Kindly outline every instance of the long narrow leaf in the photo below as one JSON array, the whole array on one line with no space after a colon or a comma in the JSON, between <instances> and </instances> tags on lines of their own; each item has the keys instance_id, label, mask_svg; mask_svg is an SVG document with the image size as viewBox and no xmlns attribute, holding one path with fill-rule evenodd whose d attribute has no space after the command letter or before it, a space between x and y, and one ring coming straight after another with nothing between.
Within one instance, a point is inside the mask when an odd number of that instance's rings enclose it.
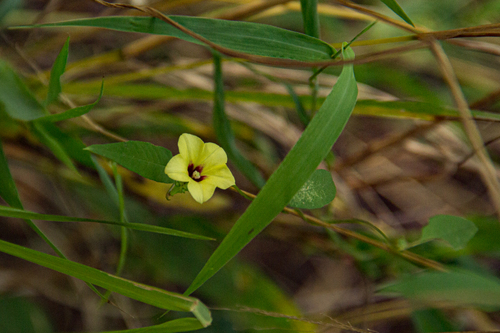
<instances>
[{"instance_id":1,"label":"long narrow leaf","mask_svg":"<svg viewBox=\"0 0 500 333\"><path fill-rule=\"evenodd\" d=\"M107 331L102 333L168 333L185 332L198 330L204 328L204 326L197 319L193 318L180 318L157 325L141 328L127 330L113 331Z\"/></svg>"},{"instance_id":2,"label":"long narrow leaf","mask_svg":"<svg viewBox=\"0 0 500 333\"><path fill-rule=\"evenodd\" d=\"M17 120L28 121L47 115L48 113L33 95L24 83L7 63L0 60L0 104L3 104L4 109L9 116Z\"/></svg>"},{"instance_id":3,"label":"long narrow leaf","mask_svg":"<svg viewBox=\"0 0 500 333\"><path fill-rule=\"evenodd\" d=\"M99 95L96 101L90 104L74 108L58 114L47 115L36 119L40 121L45 121L56 122L69 119L78 117L83 115L91 111L100 100L103 94L104 82L102 83Z\"/></svg>"},{"instance_id":4,"label":"long narrow leaf","mask_svg":"<svg viewBox=\"0 0 500 333\"><path fill-rule=\"evenodd\" d=\"M22 206L16 186L11 174L3 149L2 143L0 140L0 193L0 197L4 199L10 206L18 208L22 208Z\"/></svg>"},{"instance_id":5,"label":"long narrow leaf","mask_svg":"<svg viewBox=\"0 0 500 333\"><path fill-rule=\"evenodd\" d=\"M410 119L433 120L437 117L448 117L452 119L458 119L457 110L453 108L444 106L434 103L415 101L407 101L403 100L393 101L359 100L353 113L357 115L365 115L381 117ZM214 98L212 91L197 89L178 89L152 84L119 84L112 86L106 86L106 96L119 97L129 99L140 99L149 100L168 99L172 101L210 101ZM233 91L225 91L225 101L233 103L250 102L259 103L266 106L275 106L295 108L296 104L290 95L265 92ZM89 85L78 83L71 83L64 86L65 92L89 95L93 94L98 85L94 84ZM500 114L492 112L471 110L474 118L483 120L500 121ZM310 96L297 96L305 108L310 107ZM320 96L316 102L323 103L325 98Z\"/></svg>"},{"instance_id":6,"label":"long narrow leaf","mask_svg":"<svg viewBox=\"0 0 500 333\"><path fill-rule=\"evenodd\" d=\"M309 178L316 168L327 155L343 129L349 118L356 102L357 88L352 65L346 65L331 92L296 144L289 153L245 212L236 223L220 245L212 255L186 292L187 295L197 289L218 271L272 221L290 201L294 195ZM348 59L354 58L354 52L350 49L347 49Z\"/></svg>"},{"instance_id":7,"label":"long narrow leaf","mask_svg":"<svg viewBox=\"0 0 500 333\"><path fill-rule=\"evenodd\" d=\"M131 223L115 221L91 219L47 214L39 214L21 209L3 206L0 206L0 216L27 219L44 220L58 222L88 222L115 225L121 226L136 230L150 232L175 236L194 239L213 240L212 238L176 230L153 225L137 223Z\"/></svg>"},{"instance_id":8,"label":"long narrow leaf","mask_svg":"<svg viewBox=\"0 0 500 333\"><path fill-rule=\"evenodd\" d=\"M61 91L61 85L60 78L65 70L69 52L69 36L66 41L56 59L51 70L51 72L48 89L47 97L44 103L45 106L49 105L57 99Z\"/></svg>"},{"instance_id":9,"label":"long narrow leaf","mask_svg":"<svg viewBox=\"0 0 500 333\"><path fill-rule=\"evenodd\" d=\"M304 61L329 60L332 54L332 48L326 43L318 39L299 33L268 25L255 23L184 16L168 16L173 20L190 30L223 47L242 52L256 55ZM201 42L193 38L174 27L156 18L142 17L115 16L76 20L47 24L15 27L19 28L60 27L76 26L83 27L98 27L128 32L136 32L171 36L200 44Z\"/></svg>"},{"instance_id":10,"label":"long narrow leaf","mask_svg":"<svg viewBox=\"0 0 500 333\"><path fill-rule=\"evenodd\" d=\"M255 166L242 155L236 146L234 134L229 121L225 112L225 107L224 90L222 74L221 58L220 54L214 52L214 76L215 86L214 101L213 120L214 128L218 141L226 152L229 158L242 173L255 185L260 188L265 185L265 181Z\"/></svg>"},{"instance_id":11,"label":"long narrow leaf","mask_svg":"<svg viewBox=\"0 0 500 333\"><path fill-rule=\"evenodd\" d=\"M198 300L194 298L167 291L161 289L125 279L69 260L56 257L24 247L1 240L0 241L0 251L40 265L59 272L82 280L118 293L131 298L163 309L177 311L192 312L204 327L210 325L211 321L210 313L206 306Z\"/></svg>"},{"instance_id":12,"label":"long narrow leaf","mask_svg":"<svg viewBox=\"0 0 500 333\"><path fill-rule=\"evenodd\" d=\"M319 24L319 18L317 8L317 0L300 0L301 6L302 15L303 19L304 31L307 35L317 38L319 38L320 29Z\"/></svg>"},{"instance_id":13,"label":"long narrow leaf","mask_svg":"<svg viewBox=\"0 0 500 333\"><path fill-rule=\"evenodd\" d=\"M52 125L54 124L44 122L36 121L32 121L30 128L31 132L46 146L51 150L54 155L70 169L77 173L78 171L73 162L70 156L63 146L60 141L51 134L51 129L56 126Z\"/></svg>"},{"instance_id":14,"label":"long narrow leaf","mask_svg":"<svg viewBox=\"0 0 500 333\"><path fill-rule=\"evenodd\" d=\"M414 26L413 22L411 20L400 6L395 0L380 0L396 14L410 25Z\"/></svg>"}]
</instances>

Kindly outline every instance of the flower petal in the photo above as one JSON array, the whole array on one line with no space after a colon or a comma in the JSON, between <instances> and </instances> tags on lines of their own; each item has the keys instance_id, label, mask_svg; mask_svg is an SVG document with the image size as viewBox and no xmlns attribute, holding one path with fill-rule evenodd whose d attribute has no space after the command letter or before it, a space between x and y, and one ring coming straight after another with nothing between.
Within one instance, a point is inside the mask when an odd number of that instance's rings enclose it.
<instances>
[{"instance_id":1,"label":"flower petal","mask_svg":"<svg viewBox=\"0 0 500 333\"><path fill-rule=\"evenodd\" d=\"M188 184L188 189L191 195L194 199L195 200L201 204L208 200L212 197L215 190L215 186L212 185L207 183L202 182L198 182L191 180Z\"/></svg>"},{"instance_id":2,"label":"flower petal","mask_svg":"<svg viewBox=\"0 0 500 333\"><path fill-rule=\"evenodd\" d=\"M204 171L203 175L206 175L206 178L200 183L216 186L222 189L226 189L234 185L235 185L235 181L234 177L226 164L215 167L213 167L208 170Z\"/></svg>"},{"instance_id":3,"label":"flower petal","mask_svg":"<svg viewBox=\"0 0 500 333\"><path fill-rule=\"evenodd\" d=\"M219 146L213 143L205 143L203 150L199 156L197 161L197 165L203 165L205 169L214 166L222 165L227 163L227 156L225 151Z\"/></svg>"},{"instance_id":4,"label":"flower petal","mask_svg":"<svg viewBox=\"0 0 500 333\"><path fill-rule=\"evenodd\" d=\"M165 172L167 176L174 180L179 181L187 182L193 180L189 176L188 171L188 167L189 161L184 158L181 154L173 156L167 164L165 168Z\"/></svg>"},{"instance_id":5,"label":"flower petal","mask_svg":"<svg viewBox=\"0 0 500 333\"><path fill-rule=\"evenodd\" d=\"M205 145L203 141L198 137L190 134L185 133L180 136L178 143L179 152L187 161L189 165L189 161L197 165L197 160L199 160L199 157L202 153Z\"/></svg>"}]
</instances>

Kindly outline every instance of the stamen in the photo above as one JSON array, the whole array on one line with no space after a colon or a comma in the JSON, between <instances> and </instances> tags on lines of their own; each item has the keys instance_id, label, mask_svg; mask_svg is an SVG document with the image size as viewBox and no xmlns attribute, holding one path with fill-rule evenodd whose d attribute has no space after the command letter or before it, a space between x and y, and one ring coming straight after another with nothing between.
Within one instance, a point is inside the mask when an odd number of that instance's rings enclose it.
<instances>
[{"instance_id":1,"label":"stamen","mask_svg":"<svg viewBox=\"0 0 500 333\"><path fill-rule=\"evenodd\" d=\"M198 182L199 182L205 179L207 176L202 175L203 166L201 165L196 167L195 168L193 163L190 163L188 166L188 175L194 180Z\"/></svg>"}]
</instances>

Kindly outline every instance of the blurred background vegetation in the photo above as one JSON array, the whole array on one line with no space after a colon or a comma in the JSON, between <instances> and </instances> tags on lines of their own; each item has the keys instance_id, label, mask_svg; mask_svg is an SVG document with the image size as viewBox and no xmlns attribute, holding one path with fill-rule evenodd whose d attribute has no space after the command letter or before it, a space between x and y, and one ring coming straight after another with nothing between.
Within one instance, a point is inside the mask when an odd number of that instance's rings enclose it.
<instances>
[{"instance_id":1,"label":"blurred background vegetation","mask_svg":"<svg viewBox=\"0 0 500 333\"><path fill-rule=\"evenodd\" d=\"M446 264L497 276L500 232L488 191L479 173L480 162L470 158L471 148L452 109L454 102L430 50L419 49L354 66L359 89L358 106L323 167L331 171L338 193L332 204L310 213L326 222L368 221L394 240L413 242L431 217L437 214L465 215L475 222L479 230L467 247L457 252L437 241L412 248L414 252ZM59 112L95 101L104 80L104 95L88 117L57 123L62 132L81 139L86 145L115 142L121 138L151 142L177 153L177 139L181 133L191 133L213 143L217 140L212 126L213 74L212 54L208 48L174 38L91 28L70 28L7 30L11 26L115 15L142 15L137 11L106 8L91 1L3 0L0 4L0 53L41 101L45 97L51 68L65 40L70 37L69 61L62 82L63 96L49 111ZM223 269L193 295L212 308L214 322L205 332L334 332L346 329L385 332L425 332L499 329L499 308L461 306L440 302L423 303L376 293L379 287L399 277L417 272L419 268L387 251L313 226L290 214L282 214ZM232 191L217 191L211 200L200 206L187 193L165 200L168 185L144 179L119 167L124 182L128 220L159 225L217 238L217 243L132 231L122 277L183 293L232 225L247 207L249 202ZM100 304L100 299L80 281L0 253L0 329L4 332L91 332L136 328L176 318L180 314L171 312L162 317L162 311L114 294L111 304ZM332 66L319 74L316 103L309 82L312 70L272 67L224 58L223 67L226 108L241 152L268 178L305 129L286 84L291 86L308 113L317 109L334 84L341 68ZM120 214L92 169L78 163L79 175L63 164L27 128L0 111L0 138L25 209L41 213L113 219ZM498 162L500 128L494 115L500 111L500 44L497 36L467 39L467 46L443 42L468 103L474 109L492 113L476 121L493 160ZM223 0L130 0L133 5L149 5L169 15L185 15L256 22L304 32L300 1ZM60 224L40 221L36 223L71 260L114 273L120 253L120 229L96 224ZM397 1L416 25L437 31L497 23L500 3L492 0L399 1ZM338 48L342 42L351 40L375 19L331 1L319 1L320 38ZM352 45L358 56L405 44L408 32L379 21ZM51 249L19 219L0 218L1 239L46 252ZM379 0L356 2L395 20L401 20ZM230 164L239 187L255 194L259 190ZM357 222L342 225L377 240L374 230ZM413 109L396 104L378 104L371 101L421 101Z\"/></svg>"}]
</instances>

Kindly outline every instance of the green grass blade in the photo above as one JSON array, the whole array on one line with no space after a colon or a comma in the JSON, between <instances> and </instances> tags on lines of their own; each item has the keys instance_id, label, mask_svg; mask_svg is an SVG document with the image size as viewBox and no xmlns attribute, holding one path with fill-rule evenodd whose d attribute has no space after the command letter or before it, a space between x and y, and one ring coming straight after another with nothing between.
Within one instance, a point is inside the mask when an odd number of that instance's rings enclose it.
<instances>
[{"instance_id":1,"label":"green grass blade","mask_svg":"<svg viewBox=\"0 0 500 333\"><path fill-rule=\"evenodd\" d=\"M54 114L41 117L36 120L45 121L56 122L69 119L78 117L83 115L91 111L97 104L100 100L103 94L104 82L102 83L99 95L96 101L90 104L74 108L58 114Z\"/></svg>"},{"instance_id":2,"label":"green grass blade","mask_svg":"<svg viewBox=\"0 0 500 333\"><path fill-rule=\"evenodd\" d=\"M317 38L319 38L320 33L320 29L319 18L317 10L317 0L300 0L303 20L304 30L305 34Z\"/></svg>"},{"instance_id":3,"label":"green grass blade","mask_svg":"<svg viewBox=\"0 0 500 333\"><path fill-rule=\"evenodd\" d=\"M395 0L381 0L382 2L396 14L406 22L411 25L414 26L413 22L411 20L400 6Z\"/></svg>"},{"instance_id":4,"label":"green grass blade","mask_svg":"<svg viewBox=\"0 0 500 333\"><path fill-rule=\"evenodd\" d=\"M224 89L222 73L221 58L220 54L214 52L214 80L215 86L214 101L213 120L214 128L218 141L226 152L231 162L255 185L260 188L264 187L265 181L255 166L242 155L236 146L235 137L228 118L225 112L225 104Z\"/></svg>"},{"instance_id":5,"label":"green grass blade","mask_svg":"<svg viewBox=\"0 0 500 333\"><path fill-rule=\"evenodd\" d=\"M22 208L22 204L20 200L16 185L13 179L3 150L3 146L1 140L0 142L0 193L0 197L4 199L10 206L18 208Z\"/></svg>"},{"instance_id":6,"label":"green grass blade","mask_svg":"<svg viewBox=\"0 0 500 333\"><path fill-rule=\"evenodd\" d=\"M69 42L70 38L68 37L66 41L56 59L51 70L51 72L46 100L44 102L45 106L49 105L55 101L56 101L61 91L61 85L60 78L65 70L68 58L69 50Z\"/></svg>"},{"instance_id":7,"label":"green grass blade","mask_svg":"<svg viewBox=\"0 0 500 333\"><path fill-rule=\"evenodd\" d=\"M250 54L303 61L329 60L332 54L332 48L326 43L316 38L299 33L268 25L256 23L183 16L168 16L173 20L190 30L223 47ZM140 17L114 16L69 21L39 25L16 27L17 28L64 27L74 26L79 27L98 27L128 32L136 32L171 36L200 44L201 42L183 33L176 28L156 18Z\"/></svg>"},{"instance_id":8,"label":"green grass blade","mask_svg":"<svg viewBox=\"0 0 500 333\"><path fill-rule=\"evenodd\" d=\"M55 138L51 133L55 126L53 124L44 122L32 121L30 128L31 132L46 146L51 150L54 155L70 169L77 173L79 173L72 160L70 156L62 145L60 141Z\"/></svg>"},{"instance_id":9,"label":"green grass blade","mask_svg":"<svg viewBox=\"0 0 500 333\"><path fill-rule=\"evenodd\" d=\"M197 289L218 271L274 219L290 201L294 195L309 178L316 168L327 155L343 129L348 120L355 105L357 96L357 88L352 65L346 65L342 71L337 82L316 115L311 121L301 137L278 168L269 179L266 184L245 212L236 223L220 245L212 255L186 292L187 295ZM353 58L355 54L351 49L347 49L348 59Z\"/></svg>"},{"instance_id":10,"label":"green grass blade","mask_svg":"<svg viewBox=\"0 0 500 333\"><path fill-rule=\"evenodd\" d=\"M86 222L107 224L121 226L136 230L150 232L193 239L210 240L214 240L212 238L176 230L153 225L138 223L132 223L115 221L91 219L47 214L41 214L17 208L2 206L0 206L0 216L27 219L43 220L57 222Z\"/></svg>"},{"instance_id":11,"label":"green grass blade","mask_svg":"<svg viewBox=\"0 0 500 333\"><path fill-rule=\"evenodd\" d=\"M427 303L443 302L449 304L451 303L460 306L477 306L492 307L495 309L500 309L500 280L495 276L457 269L449 272L440 272L430 271L417 274L408 274L389 285L381 287L380 294L399 294L409 299Z\"/></svg>"},{"instance_id":12,"label":"green grass blade","mask_svg":"<svg viewBox=\"0 0 500 333\"><path fill-rule=\"evenodd\" d=\"M174 183L165 173L164 170L166 165L173 155L168 149L145 142L139 141L129 141L123 142L107 144L93 145L86 148L86 150L114 161L127 169L144 177L158 182L167 183Z\"/></svg>"},{"instance_id":13,"label":"green grass blade","mask_svg":"<svg viewBox=\"0 0 500 333\"><path fill-rule=\"evenodd\" d=\"M198 330L204 328L200 321L194 318L180 318L157 325L141 328L127 330L113 331L107 331L102 333L168 333L185 332Z\"/></svg>"},{"instance_id":14,"label":"green grass blade","mask_svg":"<svg viewBox=\"0 0 500 333\"><path fill-rule=\"evenodd\" d=\"M67 275L71 276L142 302L164 309L177 311L192 312L198 319L204 327L210 325L211 321L210 313L206 306L198 300L194 298L167 291L161 289L125 279L69 260L56 257L24 247L1 240L0 241L0 251L40 265Z\"/></svg>"},{"instance_id":15,"label":"green grass blade","mask_svg":"<svg viewBox=\"0 0 500 333\"><path fill-rule=\"evenodd\" d=\"M48 114L47 110L40 104L27 87L10 66L5 62L0 60L0 105L9 116L17 120L26 121L33 120Z\"/></svg>"}]
</instances>

